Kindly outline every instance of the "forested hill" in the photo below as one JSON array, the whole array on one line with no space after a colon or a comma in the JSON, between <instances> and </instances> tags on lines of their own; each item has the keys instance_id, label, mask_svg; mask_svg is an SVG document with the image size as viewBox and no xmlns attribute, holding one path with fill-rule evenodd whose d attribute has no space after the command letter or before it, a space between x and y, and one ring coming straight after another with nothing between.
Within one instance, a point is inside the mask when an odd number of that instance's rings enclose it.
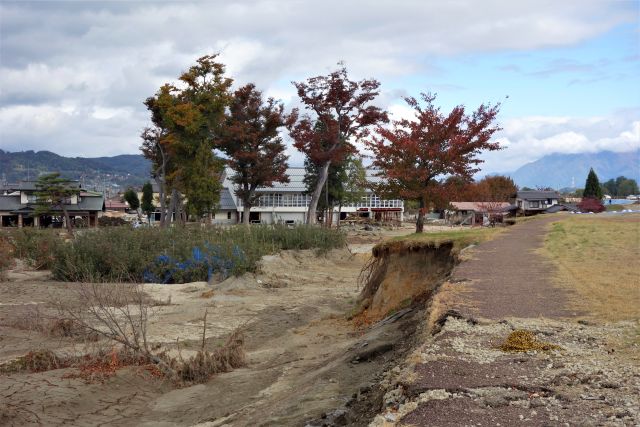
<instances>
[{"instance_id":1,"label":"forested hill","mask_svg":"<svg viewBox=\"0 0 640 427\"><path fill-rule=\"evenodd\" d=\"M138 185L149 180L150 172L150 162L141 155L121 155L110 157L84 158L80 157L71 158L58 155L49 151L35 151L12 152L0 150L0 179L9 182L15 182L28 179L34 180L41 174L53 172L60 172L63 176L74 179L83 180L89 183L106 180L118 185Z\"/></svg>"}]
</instances>

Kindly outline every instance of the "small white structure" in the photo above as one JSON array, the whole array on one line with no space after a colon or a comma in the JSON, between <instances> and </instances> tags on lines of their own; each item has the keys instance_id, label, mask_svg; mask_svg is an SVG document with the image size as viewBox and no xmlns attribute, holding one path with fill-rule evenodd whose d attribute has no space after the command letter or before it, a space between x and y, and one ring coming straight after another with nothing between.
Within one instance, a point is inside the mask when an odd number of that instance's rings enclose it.
<instances>
[{"instance_id":1,"label":"small white structure","mask_svg":"<svg viewBox=\"0 0 640 427\"><path fill-rule=\"evenodd\" d=\"M305 222L306 215L311 198L304 183L305 168L300 167L287 168L289 183L276 183L271 187L262 187L257 189L260 198L250 212L250 222L254 223L271 224L277 223L288 224L301 224ZM382 199L368 190L359 202L342 206L340 210L337 206L333 212L335 224L339 214L343 220L350 214L366 217L381 221L392 220L402 220L404 211L404 205L402 200L388 200ZM243 209L242 201L235 195L234 186L230 179L234 172L230 168L226 168L223 177L223 189L221 195L220 205L215 214L213 222L219 224L234 224L242 221ZM371 170L367 170L367 180L372 183L379 180Z\"/></svg>"}]
</instances>

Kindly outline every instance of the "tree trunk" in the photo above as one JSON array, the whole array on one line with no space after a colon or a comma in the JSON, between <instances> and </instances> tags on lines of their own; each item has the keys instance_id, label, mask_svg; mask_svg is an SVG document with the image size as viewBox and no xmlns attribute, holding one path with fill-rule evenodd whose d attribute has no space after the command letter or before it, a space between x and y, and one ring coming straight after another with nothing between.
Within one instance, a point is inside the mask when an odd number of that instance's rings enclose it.
<instances>
[{"instance_id":1,"label":"tree trunk","mask_svg":"<svg viewBox=\"0 0 640 427\"><path fill-rule=\"evenodd\" d=\"M319 169L318 180L316 184L316 188L314 189L308 209L306 222L309 224L316 224L316 212L319 199L328 176L328 170L331 162L328 161Z\"/></svg>"},{"instance_id":2,"label":"tree trunk","mask_svg":"<svg viewBox=\"0 0 640 427\"><path fill-rule=\"evenodd\" d=\"M242 223L247 226L250 225L250 213L251 205L250 205L245 202L243 202L243 219Z\"/></svg>"},{"instance_id":3,"label":"tree trunk","mask_svg":"<svg viewBox=\"0 0 640 427\"><path fill-rule=\"evenodd\" d=\"M339 205L338 216L337 214L336 228L339 229L340 227L341 212L342 206L342 202L340 202Z\"/></svg>"},{"instance_id":4,"label":"tree trunk","mask_svg":"<svg viewBox=\"0 0 640 427\"><path fill-rule=\"evenodd\" d=\"M177 203L178 219L180 225L186 225L187 219L188 221L186 210L185 212L184 205L184 199L182 195L183 194L178 193Z\"/></svg>"},{"instance_id":5,"label":"tree trunk","mask_svg":"<svg viewBox=\"0 0 640 427\"><path fill-rule=\"evenodd\" d=\"M176 189L172 189L170 203L169 210L167 214L169 215L169 223L176 221L176 215L175 217L176 212L177 200L178 196L177 191Z\"/></svg>"},{"instance_id":6,"label":"tree trunk","mask_svg":"<svg viewBox=\"0 0 640 427\"><path fill-rule=\"evenodd\" d=\"M155 180L158 185L159 189L160 211L161 212L160 219L160 227L166 227L166 207L165 192L164 179L156 177Z\"/></svg>"},{"instance_id":7,"label":"tree trunk","mask_svg":"<svg viewBox=\"0 0 640 427\"><path fill-rule=\"evenodd\" d=\"M421 198L419 208L418 215L416 223L416 233L422 233L424 228L424 219L426 208L426 204L424 198Z\"/></svg>"},{"instance_id":8,"label":"tree trunk","mask_svg":"<svg viewBox=\"0 0 640 427\"><path fill-rule=\"evenodd\" d=\"M70 236L73 237L73 230L70 218L67 210L64 204L64 202L61 206L64 215L66 228Z\"/></svg>"}]
</instances>

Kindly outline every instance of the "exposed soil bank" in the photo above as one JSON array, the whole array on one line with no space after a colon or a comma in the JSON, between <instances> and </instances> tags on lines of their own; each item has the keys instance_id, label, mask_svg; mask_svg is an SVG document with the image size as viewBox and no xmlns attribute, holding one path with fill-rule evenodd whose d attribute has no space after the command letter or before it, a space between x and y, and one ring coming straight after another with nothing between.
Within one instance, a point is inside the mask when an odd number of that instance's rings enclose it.
<instances>
[{"instance_id":1,"label":"exposed soil bank","mask_svg":"<svg viewBox=\"0 0 640 427\"><path fill-rule=\"evenodd\" d=\"M456 262L453 253L453 242L447 241L436 245L429 243L414 243L407 244L403 242L375 246L372 252L373 256L363 270L360 279L364 283L364 288L360 296L360 305L364 311L363 315L368 319L375 320L381 319L395 310L411 305L416 300L427 301L433 291L447 278Z\"/></svg>"}]
</instances>

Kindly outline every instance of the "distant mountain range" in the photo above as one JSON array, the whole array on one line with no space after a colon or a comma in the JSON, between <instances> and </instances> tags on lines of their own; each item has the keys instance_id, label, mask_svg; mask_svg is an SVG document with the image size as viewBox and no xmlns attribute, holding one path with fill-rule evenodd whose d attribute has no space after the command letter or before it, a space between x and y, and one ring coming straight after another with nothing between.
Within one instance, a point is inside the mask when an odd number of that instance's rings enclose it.
<instances>
[{"instance_id":1,"label":"distant mountain range","mask_svg":"<svg viewBox=\"0 0 640 427\"><path fill-rule=\"evenodd\" d=\"M9 152L0 150L0 179L9 182L15 182L28 179L35 180L39 175L54 172L59 172L67 178L83 181L85 188L98 187L108 185L117 186L140 185L150 179L150 162L141 155L121 155L110 157L85 158L79 157L71 158L61 156L49 151L39 151Z\"/></svg>"},{"instance_id":2,"label":"distant mountain range","mask_svg":"<svg viewBox=\"0 0 640 427\"><path fill-rule=\"evenodd\" d=\"M150 179L150 162L141 155L121 155L110 157L84 158L80 157L71 158L60 156L49 151L39 151L9 152L0 150L0 181L15 182L28 179L35 179L42 173L59 172L66 177L83 181L85 188L99 188L105 186L119 187L138 186ZM570 187L575 179L575 187L582 188L590 167L594 168L601 182L623 175L640 182L640 149L630 152L623 153L607 152L576 154L552 154L525 165L511 173L506 173L521 187L544 187L561 188Z\"/></svg>"},{"instance_id":3,"label":"distant mountain range","mask_svg":"<svg viewBox=\"0 0 640 427\"><path fill-rule=\"evenodd\" d=\"M546 187L559 188L572 187L574 181L577 188L583 188L590 168L593 168L601 182L620 176L634 179L640 183L640 149L635 151L620 153L606 151L595 153L569 154L551 154L523 166L512 173L508 174L520 188L524 186L533 188L540 187Z\"/></svg>"}]
</instances>

